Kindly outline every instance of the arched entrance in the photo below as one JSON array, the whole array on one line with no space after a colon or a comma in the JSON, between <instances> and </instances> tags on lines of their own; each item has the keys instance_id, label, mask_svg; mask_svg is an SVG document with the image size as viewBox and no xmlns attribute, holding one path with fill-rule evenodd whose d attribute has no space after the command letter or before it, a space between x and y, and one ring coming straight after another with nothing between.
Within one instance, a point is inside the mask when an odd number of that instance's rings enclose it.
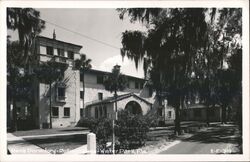
<instances>
[{"instance_id":1,"label":"arched entrance","mask_svg":"<svg viewBox=\"0 0 250 162\"><path fill-rule=\"evenodd\" d=\"M131 101L127 103L125 107L125 110L127 110L131 113L137 115L141 114L140 115L142 114L142 110L140 104L135 101Z\"/></svg>"}]
</instances>

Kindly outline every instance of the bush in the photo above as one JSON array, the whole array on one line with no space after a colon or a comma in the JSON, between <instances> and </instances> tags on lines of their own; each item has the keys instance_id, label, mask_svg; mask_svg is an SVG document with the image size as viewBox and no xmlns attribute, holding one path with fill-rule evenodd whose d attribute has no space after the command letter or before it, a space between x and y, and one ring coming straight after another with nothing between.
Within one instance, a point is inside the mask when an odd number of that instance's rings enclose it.
<instances>
[{"instance_id":1,"label":"bush","mask_svg":"<svg viewBox=\"0 0 250 162\"><path fill-rule=\"evenodd\" d=\"M102 119L98 119L97 123L92 131L96 134L97 142L99 145L103 145L104 148L106 148L106 143L111 140L112 134L112 120L107 118L100 118Z\"/></svg>"},{"instance_id":2,"label":"bush","mask_svg":"<svg viewBox=\"0 0 250 162\"><path fill-rule=\"evenodd\" d=\"M115 135L116 143L115 148L117 152L115 153L123 153L119 150L127 150L137 148L145 144L147 137L147 133L149 130L150 122L153 122L147 116L137 115L132 114L125 110L119 111L118 118L118 119L115 124ZM92 132L96 134L97 142L97 153L101 154L103 153L107 154L108 153L112 153L112 150L106 146L107 142L112 141L112 119L104 118L99 119L89 118L84 118L86 119L82 119L78 122L78 126L88 127L91 131Z\"/></svg>"},{"instance_id":3,"label":"bush","mask_svg":"<svg viewBox=\"0 0 250 162\"><path fill-rule=\"evenodd\" d=\"M145 144L147 137L147 133L149 130L149 121L146 116L132 114L125 110L121 110L118 115L118 119L116 122L115 133L116 137L118 140L118 145L116 146L116 150L125 149L132 149L137 148Z\"/></svg>"},{"instance_id":4,"label":"bush","mask_svg":"<svg viewBox=\"0 0 250 162\"><path fill-rule=\"evenodd\" d=\"M94 130L96 126L98 121L97 120L97 119L90 117L86 117L88 118L81 118L77 124L78 127L86 127L89 128L93 133L93 129Z\"/></svg>"}]
</instances>

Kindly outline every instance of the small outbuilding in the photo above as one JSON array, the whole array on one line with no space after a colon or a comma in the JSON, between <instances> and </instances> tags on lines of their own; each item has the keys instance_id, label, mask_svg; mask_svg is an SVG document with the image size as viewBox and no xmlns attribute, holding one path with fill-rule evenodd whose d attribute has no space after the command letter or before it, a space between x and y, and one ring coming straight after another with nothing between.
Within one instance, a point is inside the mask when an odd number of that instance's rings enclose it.
<instances>
[{"instance_id":1,"label":"small outbuilding","mask_svg":"<svg viewBox=\"0 0 250 162\"><path fill-rule=\"evenodd\" d=\"M152 108L152 104L146 100L139 96L133 93L127 93L129 94L118 95L115 100L115 97L113 96L114 97L109 97L105 99L101 100L94 101L89 103L86 103L86 117L90 117L99 118L104 117L111 118L115 118L115 101L117 101L117 111L126 109L131 112L131 113L136 114L146 115Z\"/></svg>"}]
</instances>

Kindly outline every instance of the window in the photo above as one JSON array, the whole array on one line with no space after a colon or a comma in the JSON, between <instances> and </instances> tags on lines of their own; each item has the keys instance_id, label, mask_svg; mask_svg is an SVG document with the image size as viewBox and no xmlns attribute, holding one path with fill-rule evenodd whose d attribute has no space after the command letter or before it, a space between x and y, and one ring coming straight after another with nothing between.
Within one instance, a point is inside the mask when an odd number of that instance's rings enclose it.
<instances>
[{"instance_id":1,"label":"window","mask_svg":"<svg viewBox=\"0 0 250 162\"><path fill-rule=\"evenodd\" d=\"M83 108L80 108L80 117L83 117Z\"/></svg>"},{"instance_id":2,"label":"window","mask_svg":"<svg viewBox=\"0 0 250 162\"><path fill-rule=\"evenodd\" d=\"M170 111L168 111L168 118L171 118L172 114L172 112Z\"/></svg>"},{"instance_id":3,"label":"window","mask_svg":"<svg viewBox=\"0 0 250 162\"><path fill-rule=\"evenodd\" d=\"M53 47L47 46L46 49L46 53L49 55L53 55Z\"/></svg>"},{"instance_id":4,"label":"window","mask_svg":"<svg viewBox=\"0 0 250 162\"><path fill-rule=\"evenodd\" d=\"M59 49L57 49L58 55L59 56L65 57L64 56L64 50L62 49L57 48Z\"/></svg>"},{"instance_id":5,"label":"window","mask_svg":"<svg viewBox=\"0 0 250 162\"><path fill-rule=\"evenodd\" d=\"M58 107L52 107L52 117L58 117L59 115L59 111Z\"/></svg>"},{"instance_id":6,"label":"window","mask_svg":"<svg viewBox=\"0 0 250 162\"><path fill-rule=\"evenodd\" d=\"M64 117L70 117L70 108L69 107L65 107L64 110Z\"/></svg>"},{"instance_id":7,"label":"window","mask_svg":"<svg viewBox=\"0 0 250 162\"><path fill-rule=\"evenodd\" d=\"M65 97L65 88L63 87L58 87L58 97Z\"/></svg>"},{"instance_id":8,"label":"window","mask_svg":"<svg viewBox=\"0 0 250 162\"><path fill-rule=\"evenodd\" d=\"M97 84L103 84L104 79L103 76L99 75L98 77L97 75Z\"/></svg>"},{"instance_id":9,"label":"window","mask_svg":"<svg viewBox=\"0 0 250 162\"><path fill-rule=\"evenodd\" d=\"M103 99L103 93L98 93L98 99L101 100Z\"/></svg>"},{"instance_id":10,"label":"window","mask_svg":"<svg viewBox=\"0 0 250 162\"><path fill-rule=\"evenodd\" d=\"M73 59L74 59L74 52L70 51L68 51L68 58Z\"/></svg>"},{"instance_id":11,"label":"window","mask_svg":"<svg viewBox=\"0 0 250 162\"><path fill-rule=\"evenodd\" d=\"M83 91L80 91L80 98L83 99L83 95L84 95Z\"/></svg>"},{"instance_id":12,"label":"window","mask_svg":"<svg viewBox=\"0 0 250 162\"><path fill-rule=\"evenodd\" d=\"M139 83L137 82L135 82L135 89L139 89Z\"/></svg>"}]
</instances>

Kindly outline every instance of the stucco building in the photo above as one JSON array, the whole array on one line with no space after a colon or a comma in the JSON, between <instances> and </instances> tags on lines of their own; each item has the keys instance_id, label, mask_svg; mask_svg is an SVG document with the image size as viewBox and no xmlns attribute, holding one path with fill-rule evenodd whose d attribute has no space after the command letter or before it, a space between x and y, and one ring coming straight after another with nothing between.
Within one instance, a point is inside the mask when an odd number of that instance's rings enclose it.
<instances>
[{"instance_id":1,"label":"stucco building","mask_svg":"<svg viewBox=\"0 0 250 162\"><path fill-rule=\"evenodd\" d=\"M40 36L36 38L35 47L35 53L34 53L37 63L37 67L41 62L45 62L53 59L58 63L66 65L66 70L64 73L64 78L59 82L53 82L51 90L51 104L52 108L51 112L52 118L52 128L75 126L81 117L91 117L98 118L102 117L113 118L115 113L115 107L114 105L115 101L114 94L106 90L105 89L103 83L105 77L111 73L92 69L86 70L84 72L74 68L74 60L79 59L82 46L63 41L57 40L54 33L53 38L49 38ZM147 84L147 80L131 76L126 76L128 81L127 88L123 91L118 91L117 102L118 111L122 109L127 109L133 113L145 115L149 112L158 111L159 105L161 105L160 114L165 120L174 120L174 109L163 103L159 104L153 91ZM19 105L20 112L28 110L35 128L48 128L50 120L50 108L49 104L50 96L50 92L49 85L40 82L37 80L33 83L32 87L34 91L33 102ZM11 102L8 107L9 117L11 119ZM19 113L25 117L26 113Z\"/></svg>"}]
</instances>

